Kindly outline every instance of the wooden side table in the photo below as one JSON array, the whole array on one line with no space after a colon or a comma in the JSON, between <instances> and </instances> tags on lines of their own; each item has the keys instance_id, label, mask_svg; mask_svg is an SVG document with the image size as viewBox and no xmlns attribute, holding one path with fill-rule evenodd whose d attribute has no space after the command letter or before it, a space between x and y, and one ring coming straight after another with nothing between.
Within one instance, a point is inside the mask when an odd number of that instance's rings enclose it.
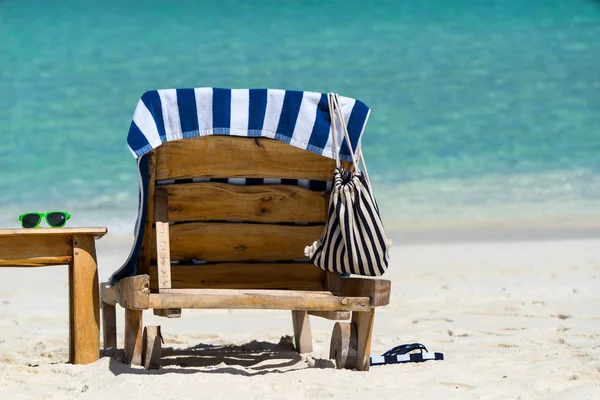
<instances>
[{"instance_id":1,"label":"wooden side table","mask_svg":"<svg viewBox=\"0 0 600 400\"><path fill-rule=\"evenodd\" d=\"M95 227L91 228L59 228L9 229L0 229L0 267L39 267L69 264L69 362L75 364L86 364L91 363L99 359L100 346L100 328L99 287L95 244L95 240L104 236L107 232L107 227Z\"/></svg>"}]
</instances>

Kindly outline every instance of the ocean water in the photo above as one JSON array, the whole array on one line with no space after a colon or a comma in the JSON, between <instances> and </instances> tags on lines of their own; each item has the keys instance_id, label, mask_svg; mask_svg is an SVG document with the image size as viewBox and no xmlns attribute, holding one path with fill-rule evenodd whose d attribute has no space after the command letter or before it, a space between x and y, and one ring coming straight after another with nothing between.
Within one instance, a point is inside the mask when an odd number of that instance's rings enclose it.
<instances>
[{"instance_id":1,"label":"ocean water","mask_svg":"<svg viewBox=\"0 0 600 400\"><path fill-rule=\"evenodd\" d=\"M70 225L108 225L112 232L131 232L137 207L137 174L135 161L126 148L126 137L133 111L140 95L148 89L187 87L263 87L336 92L363 100L373 110L363 140L367 164L388 226L451 224L528 219L576 219L589 222L600 215L600 3L592 0L431 0L327 1L149 0L142 2L115 0L0 0L0 227L18 227L17 215L23 211L68 210L74 215Z\"/></svg>"}]
</instances>

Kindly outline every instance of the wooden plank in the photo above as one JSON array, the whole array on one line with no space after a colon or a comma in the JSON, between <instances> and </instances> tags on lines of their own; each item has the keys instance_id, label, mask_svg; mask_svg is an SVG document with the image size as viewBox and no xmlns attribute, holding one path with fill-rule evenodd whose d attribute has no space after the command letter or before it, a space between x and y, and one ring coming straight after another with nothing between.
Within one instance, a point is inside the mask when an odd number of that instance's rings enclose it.
<instances>
[{"instance_id":1,"label":"wooden plank","mask_svg":"<svg viewBox=\"0 0 600 400\"><path fill-rule=\"evenodd\" d=\"M111 349L117 350L117 338L116 331L117 327L116 322L116 309L115 305L106 303L103 302L101 308L102 313L103 337L103 347L105 351Z\"/></svg>"},{"instance_id":2,"label":"wooden plank","mask_svg":"<svg viewBox=\"0 0 600 400\"><path fill-rule=\"evenodd\" d=\"M70 228L66 227L64 228L33 228L29 229L25 228L5 229L0 229L0 238L5 237L16 236L20 237L27 236L71 236L75 234L84 235L92 235L98 239L105 235L107 232L107 227L80 227ZM21 239L25 241L25 238Z\"/></svg>"},{"instance_id":3,"label":"wooden plank","mask_svg":"<svg viewBox=\"0 0 600 400\"><path fill-rule=\"evenodd\" d=\"M0 267L41 267L61 265L67 265L72 261L72 257L68 256L64 256L60 257L38 257L26 259L22 259L0 260Z\"/></svg>"},{"instance_id":4,"label":"wooden plank","mask_svg":"<svg viewBox=\"0 0 600 400\"><path fill-rule=\"evenodd\" d=\"M100 341L100 313L99 296L98 275L95 246L95 239L89 235L82 236L76 235L73 239L73 261L70 265L70 308L71 340L69 360L74 364L87 364L97 361L99 357Z\"/></svg>"},{"instance_id":5,"label":"wooden plank","mask_svg":"<svg viewBox=\"0 0 600 400\"><path fill-rule=\"evenodd\" d=\"M341 291L341 280L342 278L340 274L327 271L326 274L326 288L334 294L339 295Z\"/></svg>"},{"instance_id":6,"label":"wooden plank","mask_svg":"<svg viewBox=\"0 0 600 400\"><path fill-rule=\"evenodd\" d=\"M140 252L137 264L137 274L147 274L149 269L151 255L154 251L156 242L154 240L153 228L155 215L154 210L155 173L156 171L156 156L154 151L151 151L148 155L148 180L147 197L148 199L145 220L143 221L144 225L144 235Z\"/></svg>"},{"instance_id":7,"label":"wooden plank","mask_svg":"<svg viewBox=\"0 0 600 400\"><path fill-rule=\"evenodd\" d=\"M155 369L159 369L161 364L161 346L163 338L162 337L160 326L148 326L144 328L143 335L142 364L146 370Z\"/></svg>"},{"instance_id":8,"label":"wooden plank","mask_svg":"<svg viewBox=\"0 0 600 400\"><path fill-rule=\"evenodd\" d=\"M314 316L319 317L330 320L347 320L351 318L351 313L346 311L341 311L337 312L333 311L309 311L308 314Z\"/></svg>"},{"instance_id":9,"label":"wooden plank","mask_svg":"<svg viewBox=\"0 0 600 400\"><path fill-rule=\"evenodd\" d=\"M201 183L179 184L167 185L169 207L168 220L176 222L181 221L195 221L236 220L262 222L318 222L322 223L326 221L329 197L329 192L317 192L296 186L286 185L268 185L246 186L209 182Z\"/></svg>"},{"instance_id":10,"label":"wooden plank","mask_svg":"<svg viewBox=\"0 0 600 400\"><path fill-rule=\"evenodd\" d=\"M158 273L158 285L159 291L162 289L167 289L171 287L171 275L170 254L169 231L168 208L168 194L166 188L156 188L155 193L156 225L156 241Z\"/></svg>"},{"instance_id":11,"label":"wooden plank","mask_svg":"<svg viewBox=\"0 0 600 400\"><path fill-rule=\"evenodd\" d=\"M100 284L101 301L106 304L115 305L119 303L120 299L120 281L118 281L113 285L109 286L107 281Z\"/></svg>"},{"instance_id":12,"label":"wooden plank","mask_svg":"<svg viewBox=\"0 0 600 400\"><path fill-rule=\"evenodd\" d=\"M284 289L307 290L323 290L325 272L312 264L306 263L267 263L263 264L255 263L246 264L242 263L220 263L216 264L194 265L171 265L171 279L172 287L177 289L184 288L245 289ZM157 276L157 266L150 267L150 288L154 291L158 289Z\"/></svg>"},{"instance_id":13,"label":"wooden plank","mask_svg":"<svg viewBox=\"0 0 600 400\"><path fill-rule=\"evenodd\" d=\"M122 307L130 309L141 310L148 309L148 296L150 292L149 285L149 275L138 275L121 279L118 283L119 287L119 303Z\"/></svg>"},{"instance_id":14,"label":"wooden plank","mask_svg":"<svg viewBox=\"0 0 600 400\"><path fill-rule=\"evenodd\" d=\"M0 236L0 266L33 266L64 265L70 263L73 257L72 248L72 239L71 235L53 235L30 237L28 240L28 235L18 234L20 235L10 235Z\"/></svg>"},{"instance_id":15,"label":"wooden plank","mask_svg":"<svg viewBox=\"0 0 600 400\"><path fill-rule=\"evenodd\" d=\"M311 329L310 324L310 320L307 311L297 310L293 310L292 313L293 328L294 334L294 341L296 349L300 354L310 353L313 351Z\"/></svg>"},{"instance_id":16,"label":"wooden plank","mask_svg":"<svg viewBox=\"0 0 600 400\"><path fill-rule=\"evenodd\" d=\"M185 308L208 309L260 309L334 311L368 311L370 307L370 300L366 297L339 297L327 292L284 290L252 290L208 289L166 289L159 294L149 294L149 308Z\"/></svg>"},{"instance_id":17,"label":"wooden plank","mask_svg":"<svg viewBox=\"0 0 600 400\"><path fill-rule=\"evenodd\" d=\"M142 327L142 319L143 311L126 308L125 311L125 327L124 342L125 362L134 365L142 365L142 350L143 346Z\"/></svg>"},{"instance_id":18,"label":"wooden plank","mask_svg":"<svg viewBox=\"0 0 600 400\"><path fill-rule=\"evenodd\" d=\"M343 278L340 278L341 287L339 295L348 296L365 296L370 298L373 307L382 306L389 304L391 287L391 283L389 280L374 278L367 278L353 277Z\"/></svg>"},{"instance_id":19,"label":"wooden plank","mask_svg":"<svg viewBox=\"0 0 600 400\"><path fill-rule=\"evenodd\" d=\"M235 177L260 178L280 178L303 179L331 181L333 171L335 167L335 160L295 147L274 139L213 135L163 143L157 150L157 163L156 180L163 180L202 177L224 178Z\"/></svg>"},{"instance_id":20,"label":"wooden plank","mask_svg":"<svg viewBox=\"0 0 600 400\"><path fill-rule=\"evenodd\" d=\"M181 318L182 313L181 315L182 310L179 308L172 308L168 309L153 309L153 314L157 316L169 318Z\"/></svg>"},{"instance_id":21,"label":"wooden plank","mask_svg":"<svg viewBox=\"0 0 600 400\"><path fill-rule=\"evenodd\" d=\"M170 226L170 244L171 260L233 261L290 260L308 259L304 254L305 246L310 245L319 238L324 228L322 225L314 226L295 226L268 224L240 223L196 223L186 223Z\"/></svg>"},{"instance_id":22,"label":"wooden plank","mask_svg":"<svg viewBox=\"0 0 600 400\"><path fill-rule=\"evenodd\" d=\"M352 312L352 324L355 325L357 333L357 342L356 369L360 371L368 371L370 367L370 363L371 343L374 320L374 314L375 310L371 309L370 311L364 312Z\"/></svg>"}]
</instances>

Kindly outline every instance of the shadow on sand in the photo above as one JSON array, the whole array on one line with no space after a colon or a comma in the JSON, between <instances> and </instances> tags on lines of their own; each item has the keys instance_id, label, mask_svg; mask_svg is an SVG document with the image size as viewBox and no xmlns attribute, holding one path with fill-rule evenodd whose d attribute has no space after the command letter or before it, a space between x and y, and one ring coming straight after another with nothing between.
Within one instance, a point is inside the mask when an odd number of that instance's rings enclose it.
<instances>
[{"instance_id":1,"label":"shadow on sand","mask_svg":"<svg viewBox=\"0 0 600 400\"><path fill-rule=\"evenodd\" d=\"M156 374L177 373L181 374L198 373L224 373L236 375L249 376L263 375L273 373L282 373L309 368L335 368L333 361L325 359L316 359L309 355L302 356L296 352L291 336L283 336L279 343L275 343L260 341L254 341L241 345L219 345L199 344L195 346L183 349L176 349L168 347L162 349L161 366L159 370L146 370L142 367L126 365L123 361L123 350L119 350L103 353L103 357L111 357L109 368L115 375L128 374Z\"/></svg>"}]
</instances>

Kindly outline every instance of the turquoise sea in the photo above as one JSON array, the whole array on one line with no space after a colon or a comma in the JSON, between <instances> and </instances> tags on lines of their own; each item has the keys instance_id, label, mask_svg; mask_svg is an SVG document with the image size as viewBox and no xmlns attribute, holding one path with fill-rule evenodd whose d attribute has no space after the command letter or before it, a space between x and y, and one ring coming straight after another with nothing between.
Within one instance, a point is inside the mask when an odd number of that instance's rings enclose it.
<instances>
[{"instance_id":1,"label":"turquoise sea","mask_svg":"<svg viewBox=\"0 0 600 400\"><path fill-rule=\"evenodd\" d=\"M18 227L17 214L26 211L69 210L73 215L70 225L108 225L111 232L131 232L137 209L137 167L125 144L132 113L141 94L150 89L185 87L264 87L332 92L360 99L373 110L363 140L369 171L376 183L376 193L389 227L539 220L600 222L600 3L592 0L422 0L334 1L148 0L141 2L122 0L0 0L0 227Z\"/></svg>"}]
</instances>

